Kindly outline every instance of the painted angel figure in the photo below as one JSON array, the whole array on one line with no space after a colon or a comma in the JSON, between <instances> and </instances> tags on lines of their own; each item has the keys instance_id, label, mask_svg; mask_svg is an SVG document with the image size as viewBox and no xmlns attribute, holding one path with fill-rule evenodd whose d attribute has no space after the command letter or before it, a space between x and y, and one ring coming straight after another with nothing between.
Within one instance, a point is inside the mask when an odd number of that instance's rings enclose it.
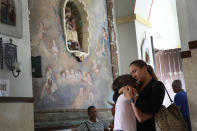
<instances>
[{"instance_id":1,"label":"painted angel figure","mask_svg":"<svg viewBox=\"0 0 197 131\"><path fill-rule=\"evenodd\" d=\"M60 75L57 81L57 82L59 85L63 85L66 79L66 73L63 69L60 73Z\"/></svg>"},{"instance_id":2,"label":"painted angel figure","mask_svg":"<svg viewBox=\"0 0 197 131\"><path fill-rule=\"evenodd\" d=\"M39 43L37 44L40 44L41 40L43 40L44 33L46 33L47 28L45 26L43 22L41 22L39 23L38 34L37 32L38 37L39 41L38 39Z\"/></svg>"},{"instance_id":3,"label":"painted angel figure","mask_svg":"<svg viewBox=\"0 0 197 131\"><path fill-rule=\"evenodd\" d=\"M58 48L56 44L55 40L52 40L52 49L51 47L52 52L55 56L55 57L57 61L58 49Z\"/></svg>"},{"instance_id":4,"label":"painted angel figure","mask_svg":"<svg viewBox=\"0 0 197 131\"><path fill-rule=\"evenodd\" d=\"M46 76L44 85L43 85L40 97L40 99L43 99L45 92L49 95L51 96L49 97L53 100L51 101L55 101L54 94L53 96L54 93L58 88L55 82L53 81L52 76L52 67L47 67L45 71L45 74Z\"/></svg>"},{"instance_id":5,"label":"painted angel figure","mask_svg":"<svg viewBox=\"0 0 197 131\"><path fill-rule=\"evenodd\" d=\"M100 72L98 68L98 65L95 59L93 61L93 66L92 67L93 71L97 74Z\"/></svg>"}]
</instances>

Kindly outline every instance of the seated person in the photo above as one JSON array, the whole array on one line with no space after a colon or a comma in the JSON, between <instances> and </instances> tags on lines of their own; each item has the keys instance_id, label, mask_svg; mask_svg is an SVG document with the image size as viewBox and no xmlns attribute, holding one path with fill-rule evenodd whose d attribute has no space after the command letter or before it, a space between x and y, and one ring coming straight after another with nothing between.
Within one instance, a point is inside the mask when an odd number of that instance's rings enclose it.
<instances>
[{"instance_id":1,"label":"seated person","mask_svg":"<svg viewBox=\"0 0 197 131\"><path fill-rule=\"evenodd\" d=\"M109 128L109 124L103 120L97 118L97 114L96 109L94 106L90 106L89 108L88 106L88 114L89 120L85 122L83 122L77 129L71 130L74 131L109 131L108 128Z\"/></svg>"}]
</instances>

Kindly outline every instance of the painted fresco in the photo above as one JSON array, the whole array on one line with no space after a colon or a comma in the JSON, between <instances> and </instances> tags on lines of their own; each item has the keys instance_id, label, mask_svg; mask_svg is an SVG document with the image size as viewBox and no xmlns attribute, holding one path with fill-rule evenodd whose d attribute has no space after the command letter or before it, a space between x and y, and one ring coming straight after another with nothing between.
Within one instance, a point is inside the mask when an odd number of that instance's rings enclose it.
<instances>
[{"instance_id":1,"label":"painted fresco","mask_svg":"<svg viewBox=\"0 0 197 131\"><path fill-rule=\"evenodd\" d=\"M111 87L112 79L110 48L110 44L108 34L108 28L106 8L106 0L83 0L88 14L89 24L89 54L84 60L80 62L70 53L66 47L66 43L64 34L63 29L61 17L61 0L34 0L31 10L30 18L31 40L31 46L32 56L42 56L42 78L33 78L33 91L35 100L34 105L35 110L64 109L86 109L89 105L94 105L98 108L108 108L107 101L112 99L112 94Z\"/></svg>"}]
</instances>

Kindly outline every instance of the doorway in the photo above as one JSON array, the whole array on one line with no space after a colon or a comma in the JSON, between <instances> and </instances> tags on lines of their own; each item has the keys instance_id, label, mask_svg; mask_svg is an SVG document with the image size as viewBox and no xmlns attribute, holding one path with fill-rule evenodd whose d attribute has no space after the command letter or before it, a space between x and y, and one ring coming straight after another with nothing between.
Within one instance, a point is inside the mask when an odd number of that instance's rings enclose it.
<instances>
[{"instance_id":1,"label":"doorway","mask_svg":"<svg viewBox=\"0 0 197 131\"><path fill-rule=\"evenodd\" d=\"M185 85L184 76L182 68L182 64L180 54L180 48L176 48L178 49L160 50L155 50L155 70L157 76L159 80L163 82L169 94L172 99L174 98L175 93L174 93L171 85L174 80L176 79L180 79L182 83L182 87L186 92ZM164 100L163 105L167 106L171 104L171 103L167 95L166 94Z\"/></svg>"}]
</instances>

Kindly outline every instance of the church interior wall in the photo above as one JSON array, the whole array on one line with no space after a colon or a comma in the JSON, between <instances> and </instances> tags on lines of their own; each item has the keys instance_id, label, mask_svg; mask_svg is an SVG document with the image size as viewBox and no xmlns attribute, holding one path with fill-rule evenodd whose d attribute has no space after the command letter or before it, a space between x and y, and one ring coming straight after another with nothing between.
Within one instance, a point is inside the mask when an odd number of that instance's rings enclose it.
<instances>
[{"instance_id":1,"label":"church interior wall","mask_svg":"<svg viewBox=\"0 0 197 131\"><path fill-rule=\"evenodd\" d=\"M0 130L9 131L20 131L24 130L33 131L34 129L34 123L33 98L32 84L31 67L31 57L29 25L29 20L28 1L14 0L14 2L19 2L15 4L20 4L22 15L21 17L18 17L18 13L16 16L17 22L20 21L22 25L18 28L21 28L22 33L22 37L18 37L8 34L0 34L1 39L2 37L3 43L9 43L9 39L12 39L13 44L17 45L17 49L18 61L21 62L21 72L18 77L14 77L11 71L10 72L4 64L4 69L0 69L0 79L3 80L8 80L9 85L8 83L7 90L8 92L4 98L4 96L0 98L0 115L1 119ZM1 23L4 27L9 26L9 28L16 28L6 24ZM31 102L26 102L21 99L27 99L31 99ZM22 19L17 19L20 18Z\"/></svg>"}]
</instances>

